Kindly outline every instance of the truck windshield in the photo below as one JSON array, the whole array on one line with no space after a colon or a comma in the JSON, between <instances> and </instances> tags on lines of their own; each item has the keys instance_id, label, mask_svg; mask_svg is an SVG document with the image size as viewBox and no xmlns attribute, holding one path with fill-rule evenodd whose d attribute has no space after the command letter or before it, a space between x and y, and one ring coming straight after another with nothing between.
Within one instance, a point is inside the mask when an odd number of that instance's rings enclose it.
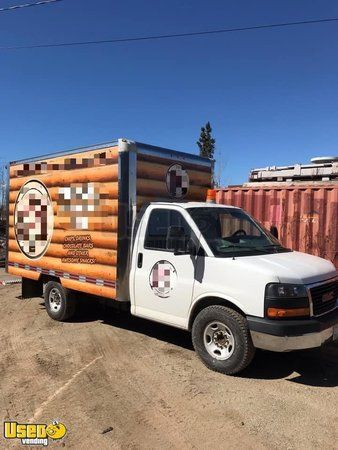
<instances>
[{"instance_id":1,"label":"truck windshield","mask_svg":"<svg viewBox=\"0 0 338 450\"><path fill-rule=\"evenodd\" d=\"M199 207L195 208L187 208L190 214L215 256L219 257L242 256L292 251L283 247L273 235L255 222L250 216L240 209L232 208Z\"/></svg>"}]
</instances>

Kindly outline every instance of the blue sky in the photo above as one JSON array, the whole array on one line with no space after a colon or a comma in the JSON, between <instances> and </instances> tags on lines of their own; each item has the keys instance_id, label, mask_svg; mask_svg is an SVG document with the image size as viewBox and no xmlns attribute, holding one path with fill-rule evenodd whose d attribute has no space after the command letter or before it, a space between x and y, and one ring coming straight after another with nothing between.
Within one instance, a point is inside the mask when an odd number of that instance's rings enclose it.
<instances>
[{"instance_id":1,"label":"blue sky","mask_svg":"<svg viewBox=\"0 0 338 450\"><path fill-rule=\"evenodd\" d=\"M331 23L219 35L123 44L0 52L0 157L9 160L126 137L140 141L190 152L198 152L196 143L201 125L210 119L217 142L216 158L222 161L222 184L237 184L246 181L250 168L309 161L312 156L338 154L338 23ZM0 14L0 46L86 40L180 32L338 16L338 2L334 0L254 0L211 0L207 1L193 0L94 1L64 0L53 5L28 8ZM26 2L20 0L0 1L0 7Z\"/></svg>"}]
</instances>

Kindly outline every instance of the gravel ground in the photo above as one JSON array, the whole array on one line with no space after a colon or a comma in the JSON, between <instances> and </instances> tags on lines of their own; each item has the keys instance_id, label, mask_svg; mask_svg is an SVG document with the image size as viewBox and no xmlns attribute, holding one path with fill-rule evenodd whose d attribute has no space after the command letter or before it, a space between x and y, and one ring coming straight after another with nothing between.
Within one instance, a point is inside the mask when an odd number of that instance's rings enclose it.
<instances>
[{"instance_id":1,"label":"gravel ground","mask_svg":"<svg viewBox=\"0 0 338 450\"><path fill-rule=\"evenodd\" d=\"M176 448L277 449L338 449L338 346L334 343L320 350L283 354L258 351L252 364L241 377L229 377L214 373L205 368L195 356L188 333L119 313L93 304L83 304L81 315L74 322L60 323L51 320L47 315L41 298L20 300L20 285L0 287L2 311L0 318L0 378L1 382L0 409L2 418L20 422L37 421L44 423L58 418L67 426L68 432L62 442L51 442L50 447L64 447L68 449L158 449ZM10 442L1 437L2 448L11 448ZM15 448L23 448L17 443Z\"/></svg>"}]
</instances>

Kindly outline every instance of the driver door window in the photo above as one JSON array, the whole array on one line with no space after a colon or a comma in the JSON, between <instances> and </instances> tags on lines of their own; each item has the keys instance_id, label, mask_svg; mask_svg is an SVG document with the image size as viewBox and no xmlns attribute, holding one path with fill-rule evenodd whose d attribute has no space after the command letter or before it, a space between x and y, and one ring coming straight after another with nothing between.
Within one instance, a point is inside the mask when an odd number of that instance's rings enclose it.
<instances>
[{"instance_id":1,"label":"driver door window","mask_svg":"<svg viewBox=\"0 0 338 450\"><path fill-rule=\"evenodd\" d=\"M173 251L169 244L167 236L170 227L174 226L183 228L188 239L191 237L192 230L183 217L181 213L175 210L163 209L154 209L151 213L149 218L147 230L144 245L145 249L168 251Z\"/></svg>"}]
</instances>

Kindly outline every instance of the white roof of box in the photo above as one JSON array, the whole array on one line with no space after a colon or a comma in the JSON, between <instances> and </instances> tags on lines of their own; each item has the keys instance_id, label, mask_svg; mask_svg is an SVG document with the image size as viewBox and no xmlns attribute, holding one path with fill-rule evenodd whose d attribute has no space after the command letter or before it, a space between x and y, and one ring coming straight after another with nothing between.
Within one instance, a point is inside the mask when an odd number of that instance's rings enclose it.
<instances>
[{"instance_id":1,"label":"white roof of box","mask_svg":"<svg viewBox=\"0 0 338 450\"><path fill-rule=\"evenodd\" d=\"M181 207L185 209L192 208L202 207L219 208L229 208L240 209L240 208L230 205L219 204L215 203L201 202L169 202L159 201L157 202L151 202L152 205L163 205L168 206L172 205Z\"/></svg>"}]
</instances>

